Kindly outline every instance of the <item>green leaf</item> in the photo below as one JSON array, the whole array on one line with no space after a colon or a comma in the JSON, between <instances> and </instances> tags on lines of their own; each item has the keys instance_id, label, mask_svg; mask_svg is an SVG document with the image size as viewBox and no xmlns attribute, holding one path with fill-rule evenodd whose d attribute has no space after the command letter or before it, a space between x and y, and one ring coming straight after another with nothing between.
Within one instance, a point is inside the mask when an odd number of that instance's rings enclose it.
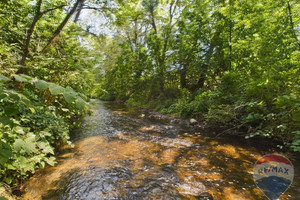
<instances>
[{"instance_id":1,"label":"green leaf","mask_svg":"<svg viewBox=\"0 0 300 200\"><path fill-rule=\"evenodd\" d=\"M63 93L64 99L69 103L71 103L75 101L77 97L77 95L73 93L67 92L68 93Z\"/></svg>"},{"instance_id":2,"label":"green leaf","mask_svg":"<svg viewBox=\"0 0 300 200\"><path fill-rule=\"evenodd\" d=\"M13 77L14 77L16 81L21 82L27 82L29 81L25 78L19 75L14 74Z\"/></svg>"},{"instance_id":3,"label":"green leaf","mask_svg":"<svg viewBox=\"0 0 300 200\"><path fill-rule=\"evenodd\" d=\"M48 142L39 142L38 145L41 150L42 148L43 153L47 153L46 154L50 153L54 155L54 153L53 149Z\"/></svg>"},{"instance_id":4,"label":"green leaf","mask_svg":"<svg viewBox=\"0 0 300 200\"><path fill-rule=\"evenodd\" d=\"M41 168L44 168L45 166L45 162L41 161L39 164Z\"/></svg>"},{"instance_id":5,"label":"green leaf","mask_svg":"<svg viewBox=\"0 0 300 200\"><path fill-rule=\"evenodd\" d=\"M10 78L8 78L0 74L0 80L1 82L5 82L10 81Z\"/></svg>"},{"instance_id":6,"label":"green leaf","mask_svg":"<svg viewBox=\"0 0 300 200\"><path fill-rule=\"evenodd\" d=\"M40 132L40 137L44 137L48 136L48 137L52 136L49 132L43 131Z\"/></svg>"},{"instance_id":7,"label":"green leaf","mask_svg":"<svg viewBox=\"0 0 300 200\"><path fill-rule=\"evenodd\" d=\"M0 122L4 125L8 125L12 128L14 124L13 122L9 117L5 116L0 116Z\"/></svg>"},{"instance_id":8,"label":"green leaf","mask_svg":"<svg viewBox=\"0 0 300 200\"><path fill-rule=\"evenodd\" d=\"M9 165L8 163L7 168L11 170L16 170L16 167L10 164Z\"/></svg>"},{"instance_id":9,"label":"green leaf","mask_svg":"<svg viewBox=\"0 0 300 200\"><path fill-rule=\"evenodd\" d=\"M50 85L50 83L43 80L39 80L35 82L36 87L40 90L44 90L48 88Z\"/></svg>"},{"instance_id":10,"label":"green leaf","mask_svg":"<svg viewBox=\"0 0 300 200\"><path fill-rule=\"evenodd\" d=\"M25 142L21 139L16 139L13 145L13 147L16 151L20 151L25 144Z\"/></svg>"},{"instance_id":11,"label":"green leaf","mask_svg":"<svg viewBox=\"0 0 300 200\"><path fill-rule=\"evenodd\" d=\"M30 154L31 153L35 153L39 150L36 149L35 138L34 136L31 136L29 137L24 140L20 139L16 139L13 145L13 147L16 151L20 151L22 148L26 153Z\"/></svg>"},{"instance_id":12,"label":"green leaf","mask_svg":"<svg viewBox=\"0 0 300 200\"><path fill-rule=\"evenodd\" d=\"M24 75L18 75L21 77L27 80L28 81L32 81L34 79L30 76L26 75L22 74Z\"/></svg>"},{"instance_id":13,"label":"green leaf","mask_svg":"<svg viewBox=\"0 0 300 200\"><path fill-rule=\"evenodd\" d=\"M21 98L21 102L25 104L27 106L31 106L32 104L30 100L25 96L23 94L19 94L19 95Z\"/></svg>"},{"instance_id":14,"label":"green leaf","mask_svg":"<svg viewBox=\"0 0 300 200\"><path fill-rule=\"evenodd\" d=\"M19 101L20 100L20 96L16 93L12 93L8 96L10 97L16 101Z\"/></svg>"},{"instance_id":15,"label":"green leaf","mask_svg":"<svg viewBox=\"0 0 300 200\"><path fill-rule=\"evenodd\" d=\"M82 109L80 110L84 110L85 106L86 106L86 102L80 97L77 99L76 100L76 104L77 108Z\"/></svg>"},{"instance_id":16,"label":"green leaf","mask_svg":"<svg viewBox=\"0 0 300 200\"><path fill-rule=\"evenodd\" d=\"M31 107L29 107L30 111L33 113L35 113L35 108Z\"/></svg>"},{"instance_id":17,"label":"green leaf","mask_svg":"<svg viewBox=\"0 0 300 200\"><path fill-rule=\"evenodd\" d=\"M5 93L1 93L0 96L0 100L1 100L7 97L8 95Z\"/></svg>"},{"instance_id":18,"label":"green leaf","mask_svg":"<svg viewBox=\"0 0 300 200\"><path fill-rule=\"evenodd\" d=\"M65 89L62 87L56 84L52 84L54 83L50 84L49 89L49 90L52 95L56 95L63 94Z\"/></svg>"},{"instance_id":19,"label":"green leaf","mask_svg":"<svg viewBox=\"0 0 300 200\"><path fill-rule=\"evenodd\" d=\"M49 165L54 166L56 164L55 157L51 157L49 158L45 158L45 160Z\"/></svg>"},{"instance_id":20,"label":"green leaf","mask_svg":"<svg viewBox=\"0 0 300 200\"><path fill-rule=\"evenodd\" d=\"M6 184L11 184L13 179L11 176L6 177L4 178L4 182L8 183ZM4 197L4 199L5 199L5 198Z\"/></svg>"},{"instance_id":21,"label":"green leaf","mask_svg":"<svg viewBox=\"0 0 300 200\"><path fill-rule=\"evenodd\" d=\"M85 95L81 93L79 93L79 96L85 101L89 101L89 98Z\"/></svg>"},{"instance_id":22,"label":"green leaf","mask_svg":"<svg viewBox=\"0 0 300 200\"><path fill-rule=\"evenodd\" d=\"M4 111L6 115L11 116L12 116L18 113L18 108L15 106L6 106L5 108L4 106Z\"/></svg>"},{"instance_id":23,"label":"green leaf","mask_svg":"<svg viewBox=\"0 0 300 200\"><path fill-rule=\"evenodd\" d=\"M31 136L25 139L25 146L23 146L23 148L26 152L30 154L31 153L36 153L38 151L36 147L35 140L35 136L33 136L35 135Z\"/></svg>"},{"instance_id":24,"label":"green leaf","mask_svg":"<svg viewBox=\"0 0 300 200\"><path fill-rule=\"evenodd\" d=\"M35 163L30 161L29 159L23 156L21 156L18 158L20 167L21 168L23 173L25 172L26 173L28 171L34 171Z\"/></svg>"},{"instance_id":25,"label":"green leaf","mask_svg":"<svg viewBox=\"0 0 300 200\"><path fill-rule=\"evenodd\" d=\"M22 127L18 126L17 126L14 128L16 133L24 135L23 134L25 133Z\"/></svg>"},{"instance_id":26,"label":"green leaf","mask_svg":"<svg viewBox=\"0 0 300 200\"><path fill-rule=\"evenodd\" d=\"M3 142L0 141L0 163L1 165L5 164L12 155L12 151L11 147L7 144Z\"/></svg>"}]
</instances>

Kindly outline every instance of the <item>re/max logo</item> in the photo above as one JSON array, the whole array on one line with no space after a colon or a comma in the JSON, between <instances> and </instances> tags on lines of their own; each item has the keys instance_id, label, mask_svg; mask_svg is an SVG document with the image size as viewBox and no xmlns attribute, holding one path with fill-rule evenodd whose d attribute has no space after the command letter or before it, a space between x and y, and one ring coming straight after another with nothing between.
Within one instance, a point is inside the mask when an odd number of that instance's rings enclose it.
<instances>
[{"instance_id":1,"label":"re/max logo","mask_svg":"<svg viewBox=\"0 0 300 200\"><path fill-rule=\"evenodd\" d=\"M260 168L258 171L259 176L260 175L263 174L267 174L271 172L281 173L284 174L289 175L289 170L288 168L284 168L276 166L271 166L269 167Z\"/></svg>"}]
</instances>

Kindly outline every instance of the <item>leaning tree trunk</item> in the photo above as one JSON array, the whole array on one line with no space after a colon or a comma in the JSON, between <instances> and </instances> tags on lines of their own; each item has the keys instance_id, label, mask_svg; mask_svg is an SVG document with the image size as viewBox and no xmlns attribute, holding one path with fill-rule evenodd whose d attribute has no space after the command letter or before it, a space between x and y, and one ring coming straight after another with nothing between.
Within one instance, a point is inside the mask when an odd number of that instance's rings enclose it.
<instances>
[{"instance_id":1,"label":"leaning tree trunk","mask_svg":"<svg viewBox=\"0 0 300 200\"><path fill-rule=\"evenodd\" d=\"M27 33L26 39L24 43L23 52L22 57L20 63L21 66L17 72L18 73L24 73L26 72L26 68L24 67L26 64L26 60L30 51L30 44L33 32L37 23L41 18L43 15L51 11L64 7L66 5L60 5L56 7L48 9L44 11L41 11L42 1L44 0L39 0L37 3L35 14L31 25Z\"/></svg>"},{"instance_id":2,"label":"leaning tree trunk","mask_svg":"<svg viewBox=\"0 0 300 200\"><path fill-rule=\"evenodd\" d=\"M75 17L74 22L75 23L77 23L79 19L81 13L84 3L84 1L80 2L80 3L78 7L78 10Z\"/></svg>"},{"instance_id":3,"label":"leaning tree trunk","mask_svg":"<svg viewBox=\"0 0 300 200\"><path fill-rule=\"evenodd\" d=\"M21 65L25 65L26 59L28 55L29 51L29 47L31 39L31 37L32 35L36 24L41 17L41 13L40 9L41 9L42 0L39 0L37 4L36 12L32 23L30 28L27 34L26 40L25 42L25 46L24 46L22 58L20 63Z\"/></svg>"},{"instance_id":4,"label":"leaning tree trunk","mask_svg":"<svg viewBox=\"0 0 300 200\"><path fill-rule=\"evenodd\" d=\"M76 11L79 5L85 1L86 0L77 0L73 7L72 8L63 21L56 30L53 35L50 39L47 44L42 51L42 53L46 53L49 47L50 46L55 42L59 35L62 31L63 29L66 25L72 16Z\"/></svg>"}]
</instances>

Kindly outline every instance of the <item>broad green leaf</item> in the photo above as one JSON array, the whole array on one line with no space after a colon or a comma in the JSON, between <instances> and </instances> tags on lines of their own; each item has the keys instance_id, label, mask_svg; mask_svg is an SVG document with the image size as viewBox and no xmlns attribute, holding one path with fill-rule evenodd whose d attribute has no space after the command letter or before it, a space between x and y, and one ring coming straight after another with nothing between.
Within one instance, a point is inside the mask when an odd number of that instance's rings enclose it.
<instances>
[{"instance_id":1,"label":"broad green leaf","mask_svg":"<svg viewBox=\"0 0 300 200\"><path fill-rule=\"evenodd\" d=\"M20 96L16 93L13 93L8 96L16 101L19 101L20 100Z\"/></svg>"},{"instance_id":2,"label":"broad green leaf","mask_svg":"<svg viewBox=\"0 0 300 200\"><path fill-rule=\"evenodd\" d=\"M43 80L39 80L35 82L36 87L40 90L44 90L48 88L50 85L51 84Z\"/></svg>"},{"instance_id":3,"label":"broad green leaf","mask_svg":"<svg viewBox=\"0 0 300 200\"><path fill-rule=\"evenodd\" d=\"M49 157L51 158L46 158L45 160L49 165L54 166L56 164L55 157Z\"/></svg>"},{"instance_id":4,"label":"broad green leaf","mask_svg":"<svg viewBox=\"0 0 300 200\"><path fill-rule=\"evenodd\" d=\"M80 97L77 99L76 100L76 104L77 108L82 109L80 110L84 110L85 106L86 106L86 102Z\"/></svg>"},{"instance_id":5,"label":"broad green leaf","mask_svg":"<svg viewBox=\"0 0 300 200\"><path fill-rule=\"evenodd\" d=\"M23 94L19 94L19 95L21 98L21 102L25 104L27 106L31 106L32 104L30 100L25 96Z\"/></svg>"},{"instance_id":6,"label":"broad green leaf","mask_svg":"<svg viewBox=\"0 0 300 200\"><path fill-rule=\"evenodd\" d=\"M4 125L9 125L12 129L13 125L13 121L7 116L0 116L0 122Z\"/></svg>"},{"instance_id":7,"label":"broad green leaf","mask_svg":"<svg viewBox=\"0 0 300 200\"><path fill-rule=\"evenodd\" d=\"M49 89L49 90L52 95L56 95L63 94L65 89L62 87L56 84L52 84L54 83L50 84Z\"/></svg>"},{"instance_id":8,"label":"broad green leaf","mask_svg":"<svg viewBox=\"0 0 300 200\"><path fill-rule=\"evenodd\" d=\"M51 147L49 143L45 142L38 142L38 144L36 145L38 145L41 150L42 148L43 153L49 154L48 153L54 154L53 148Z\"/></svg>"},{"instance_id":9,"label":"broad green leaf","mask_svg":"<svg viewBox=\"0 0 300 200\"><path fill-rule=\"evenodd\" d=\"M20 151L25 144L24 140L20 139L16 139L13 145L13 147L17 152Z\"/></svg>"},{"instance_id":10,"label":"broad green leaf","mask_svg":"<svg viewBox=\"0 0 300 200\"><path fill-rule=\"evenodd\" d=\"M4 111L6 115L11 116L12 116L18 113L18 108L15 106L6 106L5 108L4 106Z\"/></svg>"},{"instance_id":11,"label":"broad green leaf","mask_svg":"<svg viewBox=\"0 0 300 200\"><path fill-rule=\"evenodd\" d=\"M21 77L27 80L28 81L32 81L34 79L30 76L26 75L22 74L24 75L18 75Z\"/></svg>"},{"instance_id":12,"label":"broad green leaf","mask_svg":"<svg viewBox=\"0 0 300 200\"><path fill-rule=\"evenodd\" d=\"M33 162L29 162L31 161L26 158L27 157L21 156L19 159L19 163L21 168L23 172L32 171L34 171L35 163Z\"/></svg>"},{"instance_id":13,"label":"broad green leaf","mask_svg":"<svg viewBox=\"0 0 300 200\"><path fill-rule=\"evenodd\" d=\"M7 97L9 95L5 93L1 93L0 96L0 100L1 100Z\"/></svg>"},{"instance_id":14,"label":"broad green leaf","mask_svg":"<svg viewBox=\"0 0 300 200\"><path fill-rule=\"evenodd\" d=\"M20 151L22 148L27 154L28 152L28 154L37 152L36 146L35 143L35 138L33 137L29 137L24 140L20 139L16 139L13 145L13 147L16 151Z\"/></svg>"},{"instance_id":15,"label":"broad green leaf","mask_svg":"<svg viewBox=\"0 0 300 200\"><path fill-rule=\"evenodd\" d=\"M81 93L79 93L79 96L85 101L89 101L89 98L85 95Z\"/></svg>"},{"instance_id":16,"label":"broad green leaf","mask_svg":"<svg viewBox=\"0 0 300 200\"><path fill-rule=\"evenodd\" d=\"M45 162L43 161L42 160L39 164L41 168L44 168L45 166Z\"/></svg>"},{"instance_id":17,"label":"broad green leaf","mask_svg":"<svg viewBox=\"0 0 300 200\"><path fill-rule=\"evenodd\" d=\"M8 164L7 167L8 169L15 170L16 168L16 167L10 164Z\"/></svg>"},{"instance_id":18,"label":"broad green leaf","mask_svg":"<svg viewBox=\"0 0 300 200\"><path fill-rule=\"evenodd\" d=\"M0 163L1 165L5 164L12 155L12 151L10 146L9 145L5 143L0 141Z\"/></svg>"},{"instance_id":19,"label":"broad green leaf","mask_svg":"<svg viewBox=\"0 0 300 200\"><path fill-rule=\"evenodd\" d=\"M24 135L23 134L25 133L22 127L18 126L17 126L14 128L16 133Z\"/></svg>"},{"instance_id":20,"label":"broad green leaf","mask_svg":"<svg viewBox=\"0 0 300 200\"><path fill-rule=\"evenodd\" d=\"M40 133L40 137L46 137L46 136L50 137L52 135L50 133L45 131L41 131Z\"/></svg>"},{"instance_id":21,"label":"broad green leaf","mask_svg":"<svg viewBox=\"0 0 300 200\"><path fill-rule=\"evenodd\" d=\"M14 77L16 81L21 82L27 82L29 81L25 78L19 75L15 74L12 76Z\"/></svg>"},{"instance_id":22,"label":"broad green leaf","mask_svg":"<svg viewBox=\"0 0 300 200\"><path fill-rule=\"evenodd\" d=\"M10 81L10 78L8 78L0 74L0 81L5 82Z\"/></svg>"},{"instance_id":23,"label":"broad green leaf","mask_svg":"<svg viewBox=\"0 0 300 200\"><path fill-rule=\"evenodd\" d=\"M64 99L69 103L71 103L75 101L77 97L77 95L73 93L65 92L64 94L63 92Z\"/></svg>"},{"instance_id":24,"label":"broad green leaf","mask_svg":"<svg viewBox=\"0 0 300 200\"><path fill-rule=\"evenodd\" d=\"M13 179L11 176L8 176L4 178L4 182L8 183L6 184L11 184Z\"/></svg>"},{"instance_id":25,"label":"broad green leaf","mask_svg":"<svg viewBox=\"0 0 300 200\"><path fill-rule=\"evenodd\" d=\"M23 149L28 153L36 153L38 151L36 147L35 140L35 136L31 136L27 138L26 138L24 142L25 142L25 146L23 146Z\"/></svg>"},{"instance_id":26,"label":"broad green leaf","mask_svg":"<svg viewBox=\"0 0 300 200\"><path fill-rule=\"evenodd\" d=\"M3 165L8 161L10 157L12 152L6 149L1 149L0 158L0 164Z\"/></svg>"}]
</instances>

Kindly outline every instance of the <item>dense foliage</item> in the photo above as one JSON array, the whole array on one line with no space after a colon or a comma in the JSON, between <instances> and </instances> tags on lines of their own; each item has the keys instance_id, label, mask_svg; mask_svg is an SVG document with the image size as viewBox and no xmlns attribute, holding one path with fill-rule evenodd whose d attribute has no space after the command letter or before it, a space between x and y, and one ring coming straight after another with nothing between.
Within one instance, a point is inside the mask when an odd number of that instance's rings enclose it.
<instances>
[{"instance_id":1,"label":"dense foliage","mask_svg":"<svg viewBox=\"0 0 300 200\"><path fill-rule=\"evenodd\" d=\"M257 136L273 138L296 151L300 151L300 67L300 28L300 3L296 0L271 1L267 0L144 0L126 0L119 4L119 8L111 19L111 26L115 33L100 38L96 46L103 56L98 71L97 79L102 83L98 95L103 99L119 99L134 104L154 108L166 113L175 114L184 117L193 117L204 120L208 124L213 125L228 132L235 130L241 130L247 134L247 138Z\"/></svg>"},{"instance_id":2,"label":"dense foliage","mask_svg":"<svg viewBox=\"0 0 300 200\"><path fill-rule=\"evenodd\" d=\"M58 146L69 143L69 130L78 124L77 119L88 111L87 102L93 88L94 77L91 73L94 63L94 59L87 59L90 55L88 49L80 41L87 37L87 33L71 20L66 25L62 26L75 2L66 0L40 0L36 1L26 0L9 0L0 2L0 123L0 181L11 185L16 184L38 168L47 165L55 165L55 151ZM60 35L53 39L57 29Z\"/></svg>"}]
</instances>

